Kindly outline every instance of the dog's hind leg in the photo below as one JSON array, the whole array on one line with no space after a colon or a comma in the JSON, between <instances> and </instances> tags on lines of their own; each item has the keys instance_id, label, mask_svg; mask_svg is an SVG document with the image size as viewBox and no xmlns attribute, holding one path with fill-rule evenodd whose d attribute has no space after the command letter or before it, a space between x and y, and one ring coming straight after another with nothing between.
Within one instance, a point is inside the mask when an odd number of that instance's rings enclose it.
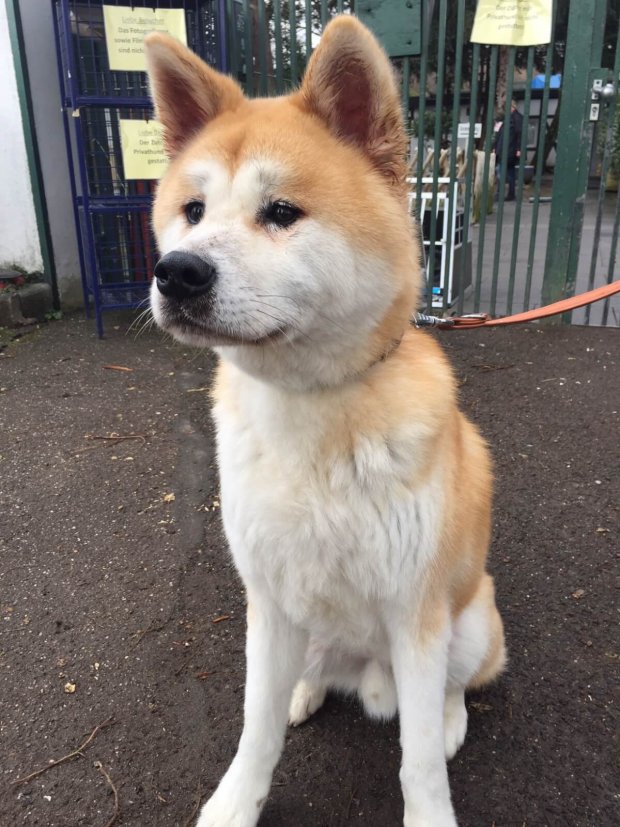
<instances>
[{"instance_id":1,"label":"dog's hind leg","mask_svg":"<svg viewBox=\"0 0 620 827\"><path fill-rule=\"evenodd\" d=\"M324 702L327 692L331 689L348 694L357 694L367 714L372 718L389 721L397 712L397 695L391 668L374 659L370 659L349 655L334 649L322 648L315 643L311 643L306 660L306 667L302 677L295 687L289 711L289 725L297 726L305 722Z\"/></svg>"},{"instance_id":2,"label":"dog's hind leg","mask_svg":"<svg viewBox=\"0 0 620 827\"><path fill-rule=\"evenodd\" d=\"M326 697L327 688L323 682L313 682L302 678L295 687L289 709L289 717L288 722L290 726L298 726L305 722L310 717L321 707Z\"/></svg>"},{"instance_id":3,"label":"dog's hind leg","mask_svg":"<svg viewBox=\"0 0 620 827\"><path fill-rule=\"evenodd\" d=\"M491 681L503 670L506 660L502 621L495 605L493 580L485 573L473 598L454 622L451 640L449 646L448 676L444 712L445 753L449 761L463 744L467 729L467 714L464 695L466 688L475 688Z\"/></svg>"},{"instance_id":4,"label":"dog's hind leg","mask_svg":"<svg viewBox=\"0 0 620 827\"><path fill-rule=\"evenodd\" d=\"M362 671L358 689L358 694L368 715L372 718L385 721L394 717L398 710L398 703L395 684L391 668L382 664L377 660L372 659L367 662Z\"/></svg>"}]
</instances>

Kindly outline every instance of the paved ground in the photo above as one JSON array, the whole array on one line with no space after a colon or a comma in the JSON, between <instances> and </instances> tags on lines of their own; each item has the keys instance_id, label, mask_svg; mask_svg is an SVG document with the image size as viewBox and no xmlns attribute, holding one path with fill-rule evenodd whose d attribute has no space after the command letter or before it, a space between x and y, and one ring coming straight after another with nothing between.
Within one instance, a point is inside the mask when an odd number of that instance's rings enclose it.
<instances>
[{"instance_id":1,"label":"paved ground","mask_svg":"<svg viewBox=\"0 0 620 827\"><path fill-rule=\"evenodd\" d=\"M111 783L119 793L116 825L178 827L190 825L199 799L212 789L233 754L239 730L243 679L244 596L229 561L221 533L207 394L211 357L190 353L153 333L126 336L127 317L107 321L108 339L96 341L92 325L76 317L51 324L9 345L0 356L0 825L107 827L116 812ZM463 406L488 436L496 458L497 486L492 562L511 655L509 671L495 687L469 698L470 730L466 745L449 767L453 794L462 827L558 825L605 827L619 824L617 703L620 674L617 615L620 381L620 334L615 330L535 328L441 334L461 377ZM397 779L399 750L396 724L380 726L363 719L357 704L334 697L308 725L291 733L261 825L268 827L398 826L403 811ZM78 748L97 726L111 720L76 757L19 786L13 782Z\"/></svg>"}]
</instances>

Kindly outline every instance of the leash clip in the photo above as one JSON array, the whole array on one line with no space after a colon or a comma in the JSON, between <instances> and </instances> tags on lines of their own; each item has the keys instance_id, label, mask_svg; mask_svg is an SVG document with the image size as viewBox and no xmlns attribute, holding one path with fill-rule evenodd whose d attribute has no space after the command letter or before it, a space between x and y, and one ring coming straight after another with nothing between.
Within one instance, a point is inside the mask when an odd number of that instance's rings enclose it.
<instances>
[{"instance_id":1,"label":"leash clip","mask_svg":"<svg viewBox=\"0 0 620 827\"><path fill-rule=\"evenodd\" d=\"M412 322L416 328L429 327L450 327L454 326L454 320L450 318L442 318L419 313L415 313Z\"/></svg>"}]
</instances>

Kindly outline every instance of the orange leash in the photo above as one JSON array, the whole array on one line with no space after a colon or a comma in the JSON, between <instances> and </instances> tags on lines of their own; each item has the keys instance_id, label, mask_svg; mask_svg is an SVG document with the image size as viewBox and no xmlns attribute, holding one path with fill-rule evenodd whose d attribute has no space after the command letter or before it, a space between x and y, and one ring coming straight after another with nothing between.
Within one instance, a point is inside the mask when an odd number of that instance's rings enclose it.
<instances>
[{"instance_id":1,"label":"orange leash","mask_svg":"<svg viewBox=\"0 0 620 827\"><path fill-rule=\"evenodd\" d=\"M413 322L416 327L434 326L443 329L457 329L487 326L495 326L527 322L561 314L609 297L620 292L620 279L611 283L595 289L551 304L544 307L504 317L493 319L484 313L442 318L417 314Z\"/></svg>"}]
</instances>

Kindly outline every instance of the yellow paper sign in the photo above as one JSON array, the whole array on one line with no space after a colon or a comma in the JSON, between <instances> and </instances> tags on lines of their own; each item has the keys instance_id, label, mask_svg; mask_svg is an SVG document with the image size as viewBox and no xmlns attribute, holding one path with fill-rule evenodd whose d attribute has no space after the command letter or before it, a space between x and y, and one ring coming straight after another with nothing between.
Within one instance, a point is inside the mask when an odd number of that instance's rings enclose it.
<instances>
[{"instance_id":1,"label":"yellow paper sign","mask_svg":"<svg viewBox=\"0 0 620 827\"><path fill-rule=\"evenodd\" d=\"M526 46L550 43L552 22L552 0L478 0L471 41L484 44L499 45Z\"/></svg>"},{"instance_id":2,"label":"yellow paper sign","mask_svg":"<svg viewBox=\"0 0 620 827\"><path fill-rule=\"evenodd\" d=\"M125 180L159 179L165 171L168 161L164 148L161 124L155 121L146 122L141 120L120 119L120 134L124 174Z\"/></svg>"},{"instance_id":3,"label":"yellow paper sign","mask_svg":"<svg viewBox=\"0 0 620 827\"><path fill-rule=\"evenodd\" d=\"M186 45L187 41L185 21L185 13L183 9L157 9L124 7L103 5L106 44L110 69L119 71L146 71L146 61L144 51L144 38L149 32L156 31L168 33Z\"/></svg>"}]
</instances>

